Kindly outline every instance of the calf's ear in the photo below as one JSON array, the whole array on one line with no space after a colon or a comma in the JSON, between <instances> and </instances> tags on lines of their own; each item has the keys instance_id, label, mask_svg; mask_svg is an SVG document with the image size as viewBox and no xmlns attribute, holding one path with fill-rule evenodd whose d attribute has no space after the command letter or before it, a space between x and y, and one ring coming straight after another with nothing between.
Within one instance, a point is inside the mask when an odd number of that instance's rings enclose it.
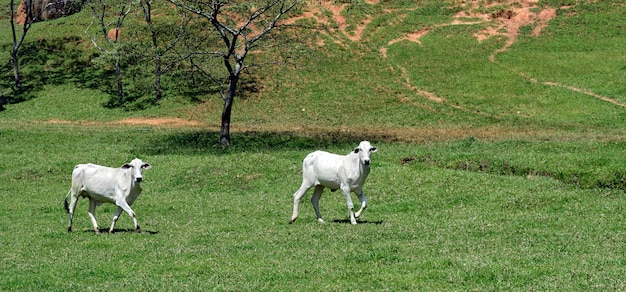
<instances>
[{"instance_id":1,"label":"calf's ear","mask_svg":"<svg viewBox=\"0 0 626 292\"><path fill-rule=\"evenodd\" d=\"M370 149L370 152L377 152L377 148L375 147L374 147Z\"/></svg>"},{"instance_id":2,"label":"calf's ear","mask_svg":"<svg viewBox=\"0 0 626 292\"><path fill-rule=\"evenodd\" d=\"M354 151L354 153L359 153L360 149L359 148L355 148Z\"/></svg>"},{"instance_id":3,"label":"calf's ear","mask_svg":"<svg viewBox=\"0 0 626 292\"><path fill-rule=\"evenodd\" d=\"M131 164L127 163L123 165L120 167L124 169L132 168L133 166Z\"/></svg>"},{"instance_id":4,"label":"calf's ear","mask_svg":"<svg viewBox=\"0 0 626 292\"><path fill-rule=\"evenodd\" d=\"M146 169L150 169L151 167L151 165L147 163L144 163L142 166L142 168Z\"/></svg>"}]
</instances>

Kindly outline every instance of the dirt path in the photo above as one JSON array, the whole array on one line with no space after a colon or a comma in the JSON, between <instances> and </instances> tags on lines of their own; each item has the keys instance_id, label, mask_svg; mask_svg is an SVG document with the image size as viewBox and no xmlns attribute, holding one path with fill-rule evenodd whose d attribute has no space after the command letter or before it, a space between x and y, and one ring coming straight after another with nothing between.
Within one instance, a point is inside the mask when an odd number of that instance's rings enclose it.
<instances>
[{"instance_id":1,"label":"dirt path","mask_svg":"<svg viewBox=\"0 0 626 292\"><path fill-rule=\"evenodd\" d=\"M258 132L326 139L333 139L342 140L350 137L365 136L372 140L388 142L418 143L422 144L436 142L457 140L472 137L483 140L495 141L505 139L548 139L554 136L557 132L544 129L515 128L499 126L493 126L477 128L418 128L352 127L348 126L338 127L308 126L287 128L283 125L260 125L250 126L232 125L230 133L237 134L254 133ZM130 118L109 122L55 120L35 121L35 123L87 127L125 127L129 126L174 129L195 129L205 131L219 132L219 125L173 118ZM580 139L575 133L571 139ZM558 133L560 138L564 140L563 133ZM594 139L602 139L602 137L590 137Z\"/></svg>"},{"instance_id":2,"label":"dirt path","mask_svg":"<svg viewBox=\"0 0 626 292\"><path fill-rule=\"evenodd\" d=\"M201 121L186 120L178 118L127 118L121 120L109 122L80 121L74 121L53 119L44 121L44 123L49 124L81 125L82 126L144 126L167 127L200 127L205 125Z\"/></svg>"},{"instance_id":3,"label":"dirt path","mask_svg":"<svg viewBox=\"0 0 626 292\"><path fill-rule=\"evenodd\" d=\"M551 82L547 81L545 82L541 82L541 85L542 84L550 86L554 86L564 88L569 90L587 95L601 100L607 102L611 103L618 106L626 108L626 104L620 102L612 98L600 95L592 92L588 90L583 89L572 86L562 84L555 82Z\"/></svg>"}]
</instances>

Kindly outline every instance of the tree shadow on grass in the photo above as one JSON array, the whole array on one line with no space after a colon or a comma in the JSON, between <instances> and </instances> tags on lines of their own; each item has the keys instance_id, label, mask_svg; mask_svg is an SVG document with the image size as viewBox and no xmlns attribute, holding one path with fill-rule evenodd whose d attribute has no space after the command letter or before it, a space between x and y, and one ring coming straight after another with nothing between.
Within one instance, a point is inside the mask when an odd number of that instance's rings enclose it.
<instances>
[{"instance_id":1,"label":"tree shadow on grass","mask_svg":"<svg viewBox=\"0 0 626 292\"><path fill-rule=\"evenodd\" d=\"M146 143L138 145L134 152L150 155L174 154L183 155L197 155L208 154L219 155L246 152L276 151L287 150L312 150L334 148L346 148L346 154L359 144L363 140L377 141L379 137L366 137L358 133L346 132L337 130L309 135L285 132L248 132L231 134L231 148L223 149L219 141L220 133L216 131L200 131L180 132L156 136L151 139L146 139Z\"/></svg>"},{"instance_id":2,"label":"tree shadow on grass","mask_svg":"<svg viewBox=\"0 0 626 292\"><path fill-rule=\"evenodd\" d=\"M110 98L102 104L103 108L124 108L128 110L140 110L154 106L159 102L154 98L153 81L154 76L146 73L135 74L139 72L150 72L151 68L146 67L149 62L137 61L133 66L134 72L126 65L122 71L128 74L123 79L125 97L121 102L118 95L115 70L110 66L94 66L92 60L97 59L100 53L86 50L85 40L77 36L67 36L63 37L54 37L31 40L23 43L18 53L21 88L15 88L15 80L13 74L13 66L11 60L0 64L3 74L0 74L0 89L3 95L4 104L17 104L31 100L43 95L47 85L58 85L69 84L74 87L82 89L97 90L106 94ZM200 78L186 78L176 79L177 75L163 74L162 88L163 94L167 95L169 83L173 95L181 95L193 102L200 102L199 96L206 96L219 91L207 85L208 81L204 81ZM0 48L6 51L12 50L8 44Z\"/></svg>"},{"instance_id":3,"label":"tree shadow on grass","mask_svg":"<svg viewBox=\"0 0 626 292\"><path fill-rule=\"evenodd\" d=\"M15 89L15 85L12 64L10 60L1 66L5 73L0 80L0 88L4 88L6 104L15 104L30 100L40 95L47 85L72 84L80 88L98 89L106 91L114 77L101 70L94 70L90 64L91 56L84 52L82 39L76 36L39 39L24 43L19 52L20 73L22 84L21 89Z\"/></svg>"}]
</instances>

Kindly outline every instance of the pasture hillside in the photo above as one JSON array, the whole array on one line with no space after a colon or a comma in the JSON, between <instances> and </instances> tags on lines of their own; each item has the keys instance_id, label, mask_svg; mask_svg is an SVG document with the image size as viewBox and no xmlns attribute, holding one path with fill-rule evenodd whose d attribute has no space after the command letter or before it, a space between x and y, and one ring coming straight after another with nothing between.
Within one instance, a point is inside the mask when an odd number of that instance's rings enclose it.
<instances>
[{"instance_id":1,"label":"pasture hillside","mask_svg":"<svg viewBox=\"0 0 626 292\"><path fill-rule=\"evenodd\" d=\"M242 83L240 97L235 104L233 120L234 131L277 131L307 136L337 130L362 132L365 127L369 135L390 140L418 142L473 136L482 138L550 136L587 138L590 132L623 136L625 97L625 71L623 1L544 1L475 1L463 2L423 1L360 1L340 3L325 1L310 3L284 22L297 28L296 50L290 50L291 66L266 66L249 72ZM68 122L116 122L128 118L180 118L213 130L219 125L222 103L218 95L198 89L196 93L178 89L175 78L166 79L166 97L157 105L137 104L126 107L106 107L114 97L115 81L89 62L96 51L83 32L91 23L91 11L86 9L75 16L34 24L21 51L22 75L26 85L23 91L13 92L10 59L6 60L2 86L5 97L12 102L2 118ZM0 33L7 55L11 44L10 29L7 25ZM139 14L127 20L129 29L140 24ZM132 95L134 79L128 77L126 88ZM163 6L155 15L165 15Z\"/></svg>"},{"instance_id":2,"label":"pasture hillside","mask_svg":"<svg viewBox=\"0 0 626 292\"><path fill-rule=\"evenodd\" d=\"M92 62L99 55L83 33L92 20L89 8L65 18L33 24L20 53L24 89L14 90L10 59L11 27L0 25L0 48L5 54L0 89L8 103L0 114L0 200L0 290L288 290L394 290L626 290L626 278L626 106L625 1L540 0L534 1L362 1L309 1L284 22L290 40L288 65L268 65L246 72L233 112L233 146L223 150L218 140L222 99L212 91L191 86L174 73L165 78L165 97L157 102L139 94L141 78L128 78L125 85L134 101L124 104L113 104L115 84L111 71ZM84 161L118 167L137 156L154 167L144 172L143 192L133 206L144 233L134 233L131 219L123 213L113 234L94 235L87 213L87 200L80 199L74 219L74 233L68 233L63 200L69 189L72 167ZM327 224L318 224L307 194L300 206L299 220L289 225L294 193L301 183L301 161L308 152L319 149L345 154L365 138L380 150L372 156L372 171L364 188L369 205L356 226L348 224L344 198L336 192L324 192L319 206ZM115 207L105 203L95 211L103 232L109 226ZM155 3L156 14L166 20L173 10L164 3ZM140 10L126 21L127 31L140 26ZM260 49L253 56L262 60L272 54ZM0 19L8 23L6 4Z\"/></svg>"}]
</instances>

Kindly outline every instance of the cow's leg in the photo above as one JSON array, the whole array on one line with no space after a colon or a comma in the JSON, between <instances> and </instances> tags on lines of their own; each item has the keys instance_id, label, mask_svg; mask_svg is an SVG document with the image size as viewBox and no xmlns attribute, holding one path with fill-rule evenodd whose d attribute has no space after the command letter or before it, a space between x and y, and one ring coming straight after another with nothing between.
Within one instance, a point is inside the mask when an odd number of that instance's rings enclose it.
<instances>
[{"instance_id":1,"label":"cow's leg","mask_svg":"<svg viewBox=\"0 0 626 292\"><path fill-rule=\"evenodd\" d=\"M70 190L70 202L68 207L67 210L69 214L68 226L67 228L68 232L71 232L72 230L72 226L73 216L76 206L78 198L78 195L72 190ZM67 201L67 196L66 199Z\"/></svg>"},{"instance_id":2,"label":"cow's leg","mask_svg":"<svg viewBox=\"0 0 626 292\"><path fill-rule=\"evenodd\" d=\"M123 211L124 210L120 207L118 207L115 212L114 215L113 219L112 224L109 230L109 233L113 233L114 227L116 223L116 222L119 218L119 217Z\"/></svg>"},{"instance_id":3,"label":"cow's leg","mask_svg":"<svg viewBox=\"0 0 626 292\"><path fill-rule=\"evenodd\" d=\"M341 190L345 197L349 211L350 221L353 225L357 224L354 212L354 208L353 203L351 199L350 192L350 187L348 186L342 186Z\"/></svg>"},{"instance_id":4,"label":"cow's leg","mask_svg":"<svg viewBox=\"0 0 626 292\"><path fill-rule=\"evenodd\" d=\"M324 188L324 186L320 185L316 186L315 185L314 193L311 199L312 204L313 204L317 217L318 222L323 223L325 222L322 218L319 208L319 201L323 192Z\"/></svg>"},{"instance_id":5,"label":"cow's leg","mask_svg":"<svg viewBox=\"0 0 626 292\"><path fill-rule=\"evenodd\" d=\"M90 198L89 201L89 206L88 213L92 222L93 227L96 234L99 234L99 229L95 216L96 201Z\"/></svg>"},{"instance_id":6,"label":"cow's leg","mask_svg":"<svg viewBox=\"0 0 626 292\"><path fill-rule=\"evenodd\" d=\"M293 211L292 216L289 222L290 224L294 222L297 219L298 215L298 209L299 203L301 199L305 194L312 186L313 185L308 182L309 181L303 180L301 187L294 193L294 200Z\"/></svg>"},{"instance_id":7,"label":"cow's leg","mask_svg":"<svg viewBox=\"0 0 626 292\"><path fill-rule=\"evenodd\" d=\"M135 227L136 232L141 232L140 226L138 224L136 216L134 212L125 200L121 200L115 203L119 207L115 214L114 219L113 217L113 222L109 231L109 233L113 233L113 230L115 223L119 217L120 213L122 212L118 210L121 208L122 209L129 214L133 220Z\"/></svg>"},{"instance_id":8,"label":"cow's leg","mask_svg":"<svg viewBox=\"0 0 626 292\"><path fill-rule=\"evenodd\" d=\"M363 211L366 209L367 205L367 201L363 191L358 189L357 194L361 202L361 207L355 214L355 218L359 218Z\"/></svg>"}]
</instances>

